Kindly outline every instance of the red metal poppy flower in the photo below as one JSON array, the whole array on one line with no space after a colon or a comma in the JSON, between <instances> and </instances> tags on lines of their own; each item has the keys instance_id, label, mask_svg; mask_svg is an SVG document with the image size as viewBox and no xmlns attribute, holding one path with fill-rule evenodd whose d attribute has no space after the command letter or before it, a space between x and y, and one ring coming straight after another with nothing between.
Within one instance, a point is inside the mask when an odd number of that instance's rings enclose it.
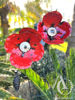
<instances>
[{"instance_id":1,"label":"red metal poppy flower","mask_svg":"<svg viewBox=\"0 0 75 100\"><path fill-rule=\"evenodd\" d=\"M69 23L65 22L61 22L62 18L62 15L57 11L51 11L53 12L48 12L43 18L42 22L40 22L39 21L37 30L39 34L41 34L42 37L45 42L49 44L59 44L64 42L64 38L65 39L70 35L71 31L71 25L70 27Z\"/></svg>"},{"instance_id":2,"label":"red metal poppy flower","mask_svg":"<svg viewBox=\"0 0 75 100\"><path fill-rule=\"evenodd\" d=\"M43 56L44 52L44 48L43 47L40 43L41 39L41 37L38 33L38 32L33 29L29 28L25 28L27 29L21 29L24 30L22 34L13 34L9 36L6 40L5 44L5 48L8 53L10 53L10 58L11 64L15 66L16 68L23 69L29 68L31 66L32 62L40 60Z\"/></svg>"}]
</instances>

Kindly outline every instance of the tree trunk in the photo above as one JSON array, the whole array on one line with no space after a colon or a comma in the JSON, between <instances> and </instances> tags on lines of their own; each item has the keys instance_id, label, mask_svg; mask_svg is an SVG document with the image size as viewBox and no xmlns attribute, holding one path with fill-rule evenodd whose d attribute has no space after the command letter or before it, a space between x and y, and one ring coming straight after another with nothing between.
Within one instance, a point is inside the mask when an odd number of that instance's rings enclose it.
<instances>
[{"instance_id":1,"label":"tree trunk","mask_svg":"<svg viewBox=\"0 0 75 100\"><path fill-rule=\"evenodd\" d=\"M8 34L8 21L6 17L7 16L1 16L1 26L3 29L3 34L4 36Z\"/></svg>"},{"instance_id":2,"label":"tree trunk","mask_svg":"<svg viewBox=\"0 0 75 100\"><path fill-rule=\"evenodd\" d=\"M7 16L9 12L9 10L10 10L8 5L4 6L6 7L0 8L1 23L1 27L3 28L3 34L4 36L8 34L8 23Z\"/></svg>"}]
</instances>

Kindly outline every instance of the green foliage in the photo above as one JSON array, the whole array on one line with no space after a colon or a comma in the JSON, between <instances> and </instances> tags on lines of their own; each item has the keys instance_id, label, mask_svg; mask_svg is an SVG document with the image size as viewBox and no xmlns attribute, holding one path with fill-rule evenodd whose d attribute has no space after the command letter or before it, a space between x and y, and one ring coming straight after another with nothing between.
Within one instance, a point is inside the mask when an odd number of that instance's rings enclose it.
<instances>
[{"instance_id":1,"label":"green foliage","mask_svg":"<svg viewBox=\"0 0 75 100\"><path fill-rule=\"evenodd\" d=\"M0 99L3 100L24 100L24 99L16 97L15 97L10 93L4 89L0 88Z\"/></svg>"},{"instance_id":2,"label":"green foliage","mask_svg":"<svg viewBox=\"0 0 75 100\"><path fill-rule=\"evenodd\" d=\"M54 94L57 94L59 98L71 98L72 96L73 100L75 99L74 96L71 95L74 95L75 88L72 89L74 90L71 90L73 85L74 83L75 85L75 79L74 81L75 75L75 66L74 68L75 64L75 49L71 49L70 51L70 55L67 59L66 57L66 65L65 63L66 68L65 66L66 69L64 69L64 73L62 73L62 69L60 63L59 65L60 62L57 58L57 56L54 49L50 49L49 53L50 51L50 55L52 59L54 71L51 72L47 74L47 80L52 88L56 80L59 75L63 75L61 76L65 75L65 78L63 78L66 85L68 89L69 90L65 90L61 89L64 87L62 86L64 85L60 84L60 88L62 92L64 95L62 95L59 93L58 92L57 87L56 87L58 83L60 80L59 78L61 77L59 77L56 83L56 85L53 91L56 93ZM70 95L69 93L68 95L69 91L71 91Z\"/></svg>"},{"instance_id":3,"label":"green foliage","mask_svg":"<svg viewBox=\"0 0 75 100\"><path fill-rule=\"evenodd\" d=\"M74 68L75 64L75 49L71 48L73 49L70 49L70 55L66 60L66 70L67 76L73 83L74 85L75 83L75 66Z\"/></svg>"},{"instance_id":4,"label":"green foliage","mask_svg":"<svg viewBox=\"0 0 75 100\"><path fill-rule=\"evenodd\" d=\"M24 11L22 9L20 12L21 17L24 17L25 15Z\"/></svg>"},{"instance_id":5,"label":"green foliage","mask_svg":"<svg viewBox=\"0 0 75 100\"><path fill-rule=\"evenodd\" d=\"M8 100L8 98L12 95L3 89L0 89L0 100L2 97L2 100Z\"/></svg>"},{"instance_id":6,"label":"green foliage","mask_svg":"<svg viewBox=\"0 0 75 100\"><path fill-rule=\"evenodd\" d=\"M2 6L4 5L9 1L7 0L0 0L0 7L4 7Z\"/></svg>"},{"instance_id":7,"label":"green foliage","mask_svg":"<svg viewBox=\"0 0 75 100\"><path fill-rule=\"evenodd\" d=\"M47 82L44 82L43 78L42 78L35 72L30 68L25 70L19 70L22 72L28 76L28 77L34 84L42 93L44 95L44 99L46 100L53 100L53 94L52 96L51 89L49 91L49 88ZM52 99L51 99L51 98L52 98Z\"/></svg>"},{"instance_id":8,"label":"green foliage","mask_svg":"<svg viewBox=\"0 0 75 100\"><path fill-rule=\"evenodd\" d=\"M61 69L59 61L55 52L55 49L51 49L50 47L49 52L52 59L53 68L53 72L52 70L51 72L47 74L47 80L52 87L55 82L55 78L56 79L58 75L62 74L62 69Z\"/></svg>"},{"instance_id":9,"label":"green foliage","mask_svg":"<svg viewBox=\"0 0 75 100\"><path fill-rule=\"evenodd\" d=\"M7 89L8 87L12 85L13 79L13 75L14 75L12 71L9 71L9 68L13 68L9 66L11 65L8 64L0 63L0 87L3 87ZM10 79L11 79L11 80L10 81Z\"/></svg>"},{"instance_id":10,"label":"green foliage","mask_svg":"<svg viewBox=\"0 0 75 100\"><path fill-rule=\"evenodd\" d=\"M50 49L49 52L50 52L50 56L51 56L54 68L54 70L58 73L60 73L60 66L59 62L57 58L57 56L55 52L55 49Z\"/></svg>"},{"instance_id":11,"label":"green foliage","mask_svg":"<svg viewBox=\"0 0 75 100\"><path fill-rule=\"evenodd\" d=\"M70 51L70 55L66 60L66 67L67 79L71 80L73 84L73 89L70 95L70 97L74 100L75 100L75 48L71 48Z\"/></svg>"},{"instance_id":12,"label":"green foliage","mask_svg":"<svg viewBox=\"0 0 75 100\"><path fill-rule=\"evenodd\" d=\"M5 74L13 75L13 73L9 71L1 69L0 68L0 73Z\"/></svg>"},{"instance_id":13,"label":"green foliage","mask_svg":"<svg viewBox=\"0 0 75 100\"><path fill-rule=\"evenodd\" d=\"M9 83L7 79L7 81L2 80L4 81L0 81L0 87L2 87L6 89L8 89L9 86L11 86L10 81Z\"/></svg>"},{"instance_id":14,"label":"green foliage","mask_svg":"<svg viewBox=\"0 0 75 100\"><path fill-rule=\"evenodd\" d=\"M3 30L0 26L0 37L3 37Z\"/></svg>"}]
</instances>

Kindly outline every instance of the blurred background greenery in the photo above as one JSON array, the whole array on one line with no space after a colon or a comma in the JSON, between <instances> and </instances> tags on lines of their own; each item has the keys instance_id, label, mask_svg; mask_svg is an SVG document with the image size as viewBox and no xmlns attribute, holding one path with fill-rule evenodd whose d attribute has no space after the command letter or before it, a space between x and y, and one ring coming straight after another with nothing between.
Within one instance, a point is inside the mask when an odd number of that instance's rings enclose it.
<instances>
[{"instance_id":1,"label":"blurred background greenery","mask_svg":"<svg viewBox=\"0 0 75 100\"><path fill-rule=\"evenodd\" d=\"M22 2L22 0L4 0L0 0L0 99L3 100L58 100L58 98L62 98L60 100L63 98L71 98L70 100L75 100L75 81L74 76L75 78L75 71L74 73L75 67L75 49L70 48L70 52L69 50L66 57L66 53L63 52L56 49L51 49L51 47L47 45L45 45L45 53L43 58L38 62L33 63L31 68L25 71L26 70L19 70L23 73L29 78L27 79L21 79L21 87L19 91L17 92L14 90L12 86L13 86L14 72L16 70L13 65L12 67L9 60L9 54L7 54L4 48L5 39L11 34L18 33L18 32L21 28L26 27L37 28L33 26L35 25L40 21L41 21L44 14L49 11L55 10L57 9L52 7L54 7L53 1L55 2L57 1L47 0L23 0L23 3L21 5L20 1ZM62 94L57 90L57 83L60 82L60 77L58 79L55 88L53 88L53 84L55 83L58 76L59 76L62 75L63 78L65 83L68 88L69 89L64 91L62 88L63 88L62 84L60 87ZM66 19L70 24L72 21L72 20L68 14L68 12L65 14L63 14L65 19L65 16L66 15L68 15L69 17L66 17ZM72 90L70 94L68 94L68 93L72 87L71 86L73 83L73 89ZM67 0L64 1L71 4L71 1L72 0L67 1ZM17 1L20 4L18 5L17 6ZM68 37L68 40L66 41L70 42ZM72 83L72 84L70 84L70 80ZM74 1L73 4L72 6L74 6ZM58 2L58 6L60 5ZM67 4L66 7L68 7ZM24 8L21 7L25 6L24 7ZM61 10L60 10L61 12L63 11ZM30 85L28 84L31 84L31 87ZM33 93L30 92L32 91ZM60 6L59 8L61 8ZM30 88L28 87L30 86ZM62 95L63 94L65 95Z\"/></svg>"}]
</instances>

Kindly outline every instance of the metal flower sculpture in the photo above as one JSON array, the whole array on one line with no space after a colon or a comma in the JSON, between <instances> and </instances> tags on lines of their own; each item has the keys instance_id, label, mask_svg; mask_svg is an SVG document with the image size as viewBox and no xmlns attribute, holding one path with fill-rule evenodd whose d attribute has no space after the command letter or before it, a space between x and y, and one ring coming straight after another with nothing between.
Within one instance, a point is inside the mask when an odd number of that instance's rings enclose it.
<instances>
[{"instance_id":1,"label":"metal flower sculpture","mask_svg":"<svg viewBox=\"0 0 75 100\"><path fill-rule=\"evenodd\" d=\"M44 47L40 44L41 38L41 37L36 30L29 28L23 28L25 29L21 29L19 33L20 34L13 34L9 36L6 40L5 45L6 52L10 53L10 60L11 64L17 68L21 69L25 69L29 68L34 61L38 61L43 57L44 51Z\"/></svg>"},{"instance_id":2,"label":"metal flower sculpture","mask_svg":"<svg viewBox=\"0 0 75 100\"><path fill-rule=\"evenodd\" d=\"M71 27L68 22L62 21L61 22L62 18L62 15L57 11L51 11L53 12L49 12L45 15L44 16L42 22L39 22L37 28L38 33L39 31L39 35L40 33L45 43L46 42L48 44L59 44L64 42L64 38L65 39L70 35L71 31Z\"/></svg>"}]
</instances>

